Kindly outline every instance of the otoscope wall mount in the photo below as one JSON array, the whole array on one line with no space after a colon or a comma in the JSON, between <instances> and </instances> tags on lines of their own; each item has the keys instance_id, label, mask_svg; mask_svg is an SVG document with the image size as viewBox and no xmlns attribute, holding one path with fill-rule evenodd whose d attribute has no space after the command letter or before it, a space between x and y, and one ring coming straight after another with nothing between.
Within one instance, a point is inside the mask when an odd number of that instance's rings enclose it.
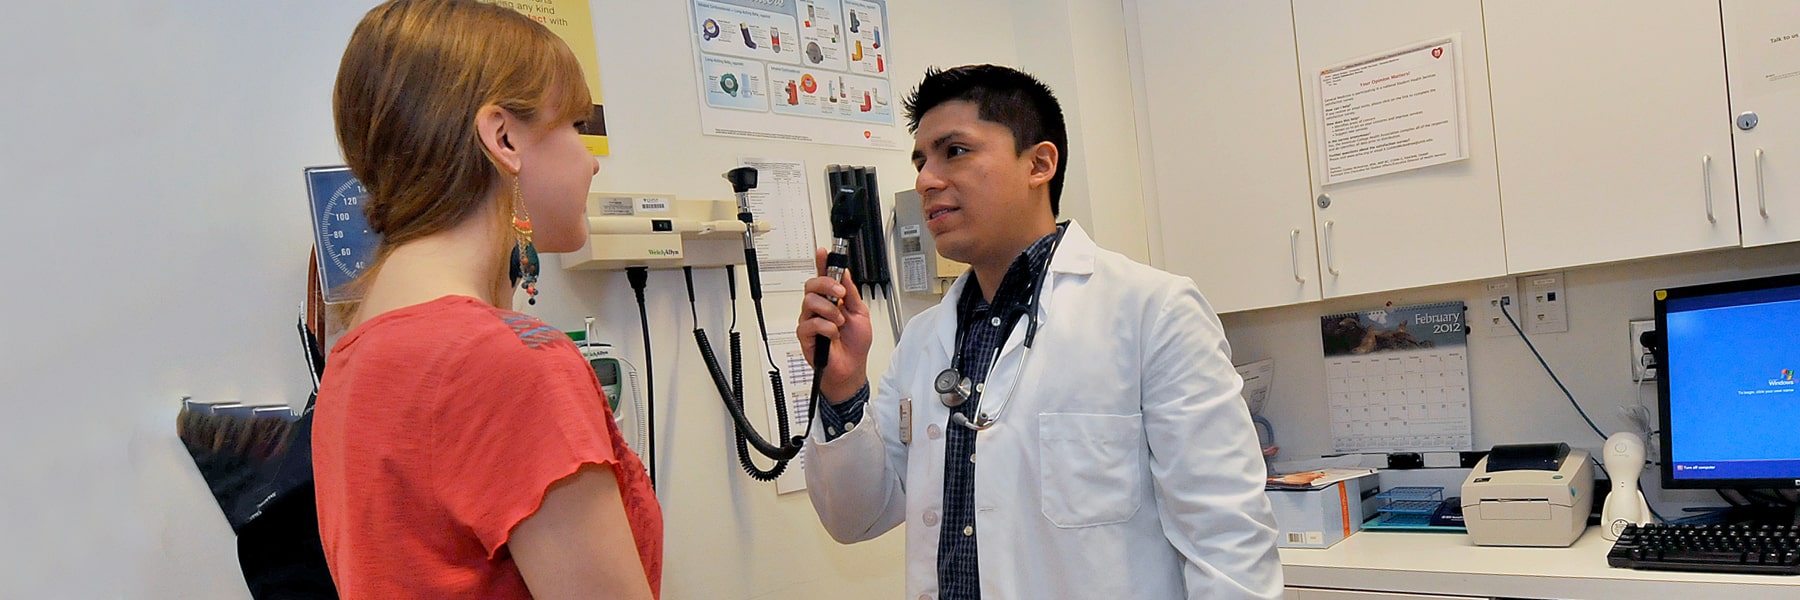
<instances>
[{"instance_id":1,"label":"otoscope wall mount","mask_svg":"<svg viewBox=\"0 0 1800 600\"><path fill-rule=\"evenodd\" d=\"M740 200L677 200L673 195L594 192L589 194L586 210L589 237L587 245L578 251L562 255L563 267L570 270L619 270L635 266L654 268L712 267L744 263L742 240L754 234L767 233L772 228L767 221L755 221L748 227L738 217Z\"/></svg>"}]
</instances>

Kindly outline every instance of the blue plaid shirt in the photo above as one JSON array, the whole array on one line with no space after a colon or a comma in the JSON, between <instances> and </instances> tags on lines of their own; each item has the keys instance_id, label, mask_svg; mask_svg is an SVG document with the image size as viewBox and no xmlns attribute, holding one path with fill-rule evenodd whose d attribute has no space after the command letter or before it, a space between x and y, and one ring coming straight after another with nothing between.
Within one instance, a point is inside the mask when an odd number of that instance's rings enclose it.
<instances>
[{"instance_id":1,"label":"blue plaid shirt","mask_svg":"<svg viewBox=\"0 0 1800 600\"><path fill-rule=\"evenodd\" d=\"M957 304L958 348L954 366L974 383L983 383L992 365L989 361L1033 301L1036 287L1048 266L1056 240L1067 226L1060 223L1057 232L1037 240L1010 265L991 303L982 297L975 274L971 272ZM974 513L974 464L976 431L947 420L943 426L946 433L943 506L938 553L939 598L943 600L972 600L980 598L978 561ZM826 440L833 440L854 428L861 419L870 394L867 385L846 402L821 409L818 416L826 424ZM953 410L973 422L980 393Z\"/></svg>"}]
</instances>

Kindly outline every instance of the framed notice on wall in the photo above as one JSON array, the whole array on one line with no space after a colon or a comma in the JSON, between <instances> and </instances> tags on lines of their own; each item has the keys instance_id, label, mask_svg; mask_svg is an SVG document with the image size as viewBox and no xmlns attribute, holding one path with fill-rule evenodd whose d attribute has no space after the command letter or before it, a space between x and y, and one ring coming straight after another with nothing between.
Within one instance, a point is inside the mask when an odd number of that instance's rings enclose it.
<instances>
[{"instance_id":1,"label":"framed notice on wall","mask_svg":"<svg viewBox=\"0 0 1800 600\"><path fill-rule=\"evenodd\" d=\"M1415 44L1325 68L1316 75L1315 88L1319 128L1318 147L1321 182L1328 185L1427 167L1468 158L1469 154L1459 36L1451 36Z\"/></svg>"}]
</instances>

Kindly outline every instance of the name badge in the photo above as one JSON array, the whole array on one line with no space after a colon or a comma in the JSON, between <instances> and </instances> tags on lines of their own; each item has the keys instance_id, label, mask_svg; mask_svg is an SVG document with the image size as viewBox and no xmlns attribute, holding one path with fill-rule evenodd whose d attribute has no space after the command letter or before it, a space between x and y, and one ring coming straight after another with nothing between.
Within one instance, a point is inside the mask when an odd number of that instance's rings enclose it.
<instances>
[{"instance_id":1,"label":"name badge","mask_svg":"<svg viewBox=\"0 0 1800 600\"><path fill-rule=\"evenodd\" d=\"M901 398L899 402L899 413L898 420L900 441L904 444L910 444L912 437L912 402L910 398Z\"/></svg>"}]
</instances>

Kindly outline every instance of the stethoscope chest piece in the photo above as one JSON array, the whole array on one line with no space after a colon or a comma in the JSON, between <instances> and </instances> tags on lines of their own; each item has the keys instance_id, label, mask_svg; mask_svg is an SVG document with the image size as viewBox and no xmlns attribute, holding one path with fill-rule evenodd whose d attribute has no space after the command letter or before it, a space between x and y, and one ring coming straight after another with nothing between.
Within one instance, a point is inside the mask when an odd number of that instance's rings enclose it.
<instances>
[{"instance_id":1,"label":"stethoscope chest piece","mask_svg":"<svg viewBox=\"0 0 1800 600\"><path fill-rule=\"evenodd\" d=\"M972 394L972 381L953 368L946 368L938 374L934 381L934 390L941 395L944 406L955 409L965 403Z\"/></svg>"}]
</instances>

